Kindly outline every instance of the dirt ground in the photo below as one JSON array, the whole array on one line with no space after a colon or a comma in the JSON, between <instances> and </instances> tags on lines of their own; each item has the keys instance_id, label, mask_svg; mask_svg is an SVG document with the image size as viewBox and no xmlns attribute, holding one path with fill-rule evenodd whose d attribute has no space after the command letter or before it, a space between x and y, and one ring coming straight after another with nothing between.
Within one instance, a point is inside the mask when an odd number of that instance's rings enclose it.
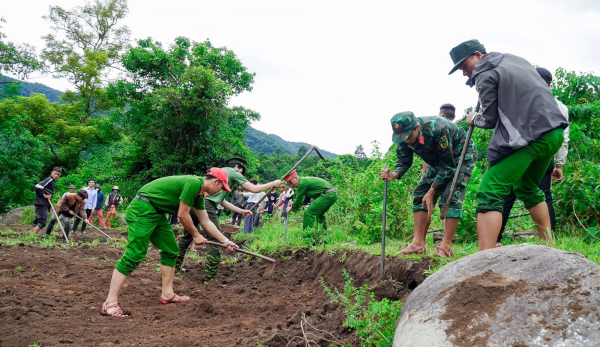
<instances>
[{"instance_id":1,"label":"dirt ground","mask_svg":"<svg viewBox=\"0 0 600 347\"><path fill-rule=\"evenodd\" d=\"M354 334L343 327L343 308L330 302L318 280L321 276L329 286L341 288L344 282L341 270L346 268L357 284L370 284L379 298L403 299L426 278L423 273L429 266L428 258L419 262L395 258L386 260L386 270L392 278L378 285L380 259L355 251L329 253L299 252L275 256L278 262L272 277L266 280L261 277L268 264L254 259L221 265L218 280L203 285L203 264L196 260L187 262L188 273L175 280L175 292L192 297L188 303L162 306L158 302L160 291L160 275L156 271L159 256L156 249L151 248L146 259L127 281L120 297L120 305L131 317L119 319L101 316L99 310L107 294L112 271L123 250L100 244L89 248L81 244L77 246L42 248L38 245L0 246L0 320L2 324L0 346L25 346L35 343L45 346L69 345L86 346L141 345L150 346L306 346L304 335L320 346L345 344L360 345ZM77 234L73 239L91 242L97 235L89 232L85 235ZM25 233L28 228L18 228Z\"/></svg>"}]
</instances>

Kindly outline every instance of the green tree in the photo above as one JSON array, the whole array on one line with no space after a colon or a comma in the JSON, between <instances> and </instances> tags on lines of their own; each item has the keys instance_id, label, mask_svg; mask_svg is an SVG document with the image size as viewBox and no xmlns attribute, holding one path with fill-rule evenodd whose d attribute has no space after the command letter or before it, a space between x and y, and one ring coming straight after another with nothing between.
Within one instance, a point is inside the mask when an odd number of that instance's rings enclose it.
<instances>
[{"instance_id":1,"label":"green tree","mask_svg":"<svg viewBox=\"0 0 600 347\"><path fill-rule=\"evenodd\" d=\"M0 25L0 74L10 75L18 80L27 79L30 73L41 68L42 66L35 53L35 48L27 44L18 45L12 42L5 42L6 35L1 31L2 27ZM12 83L12 81L2 80L0 84ZM0 23L6 23L5 19L0 16Z\"/></svg>"},{"instance_id":2,"label":"green tree","mask_svg":"<svg viewBox=\"0 0 600 347\"><path fill-rule=\"evenodd\" d=\"M53 69L52 73L55 78L65 78L75 86L77 92L68 92L63 96L64 100L73 102L80 101L84 106L84 113L89 116L96 112L111 109L111 104L107 97L104 89L110 70L118 67L121 53L128 48L130 29L126 26L119 26L120 22L128 13L127 0L96 0L83 6L78 6L71 10L66 10L59 6L51 6L49 15L42 17L52 23L52 29L55 33L42 37L46 42L46 46L42 52L42 57Z\"/></svg>"},{"instance_id":3,"label":"green tree","mask_svg":"<svg viewBox=\"0 0 600 347\"><path fill-rule=\"evenodd\" d=\"M358 145L356 149L354 155L359 161L362 160L366 159L367 157L364 151L364 149L362 145Z\"/></svg>"},{"instance_id":4,"label":"green tree","mask_svg":"<svg viewBox=\"0 0 600 347\"><path fill-rule=\"evenodd\" d=\"M130 77L109 85L108 93L121 109L119 117L133 143L128 172L133 174L143 171L150 177L160 177L173 174L198 173L209 167L222 165L226 157L235 155L249 158L252 169L256 165L249 149L243 144L244 130L251 121L259 119L259 114L242 107L229 107L228 103L231 97L244 91L250 91L255 75L248 72L232 51L222 48L213 47L209 41L197 43L182 37L175 39L175 44L165 50L160 43L147 39L141 41L122 56L122 62Z\"/></svg>"}]
</instances>

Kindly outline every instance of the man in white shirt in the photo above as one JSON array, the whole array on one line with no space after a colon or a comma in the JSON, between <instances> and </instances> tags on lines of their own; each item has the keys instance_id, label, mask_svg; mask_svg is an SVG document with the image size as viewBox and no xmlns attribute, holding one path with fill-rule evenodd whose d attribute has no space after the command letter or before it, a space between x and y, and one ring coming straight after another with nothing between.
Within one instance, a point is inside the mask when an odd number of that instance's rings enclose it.
<instances>
[{"instance_id":1,"label":"man in white shirt","mask_svg":"<svg viewBox=\"0 0 600 347\"><path fill-rule=\"evenodd\" d=\"M88 196L85 202L85 208L87 216L90 216L92 211L95 207L97 200L97 192L95 189L95 179L90 179L88 183L88 187L82 189L87 192ZM75 233L76 229L79 224L80 220L79 218L75 217L73 228L73 236ZM87 224L83 223L81 230L82 234L85 233L86 228Z\"/></svg>"},{"instance_id":2,"label":"man in white shirt","mask_svg":"<svg viewBox=\"0 0 600 347\"><path fill-rule=\"evenodd\" d=\"M256 193L246 192L242 195L249 200L247 200L246 210L251 210L254 206L265 194L263 191ZM249 217L245 217L244 222L244 234L251 233L253 229L254 219L257 213L257 209L255 209L253 215ZM254 185L258 185L258 181L253 178L248 181ZM259 207L265 207L266 201L264 200L260 203Z\"/></svg>"}]
</instances>

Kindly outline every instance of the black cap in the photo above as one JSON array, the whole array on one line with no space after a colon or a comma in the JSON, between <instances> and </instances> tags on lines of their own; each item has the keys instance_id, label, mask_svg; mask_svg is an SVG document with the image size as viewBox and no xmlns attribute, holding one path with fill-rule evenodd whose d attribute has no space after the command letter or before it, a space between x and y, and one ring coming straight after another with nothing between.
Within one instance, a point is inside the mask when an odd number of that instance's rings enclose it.
<instances>
[{"instance_id":1,"label":"black cap","mask_svg":"<svg viewBox=\"0 0 600 347\"><path fill-rule=\"evenodd\" d=\"M245 166L247 163L247 161L245 159L237 157L233 157L226 160L226 166L235 165L237 165L242 168L242 174L245 174Z\"/></svg>"},{"instance_id":2,"label":"black cap","mask_svg":"<svg viewBox=\"0 0 600 347\"><path fill-rule=\"evenodd\" d=\"M536 69L538 73L544 80L548 84L550 84L551 83L553 79L552 75L550 71L544 68L538 67Z\"/></svg>"}]
</instances>

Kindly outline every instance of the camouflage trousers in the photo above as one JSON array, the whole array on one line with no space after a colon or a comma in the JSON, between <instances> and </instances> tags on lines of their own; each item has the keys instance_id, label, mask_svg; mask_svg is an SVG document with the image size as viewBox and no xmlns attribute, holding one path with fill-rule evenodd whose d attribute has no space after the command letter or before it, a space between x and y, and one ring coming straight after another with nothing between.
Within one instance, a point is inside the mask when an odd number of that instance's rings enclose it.
<instances>
[{"instance_id":1,"label":"camouflage trousers","mask_svg":"<svg viewBox=\"0 0 600 347\"><path fill-rule=\"evenodd\" d=\"M205 265L205 281L210 281L218 276L218 268L220 264L222 255L220 247L211 245L208 245L208 252ZM179 269L183 266L185 255L193 239L192 235L187 231L184 231L184 235L179 240L178 244L179 248L179 252L176 263L176 268ZM220 223L219 223L216 205L215 203L209 200L205 200L205 208L211 222L221 231ZM220 242L205 231L203 234L209 241ZM198 227L199 222L195 216L192 216L193 223Z\"/></svg>"},{"instance_id":2,"label":"camouflage trousers","mask_svg":"<svg viewBox=\"0 0 600 347\"><path fill-rule=\"evenodd\" d=\"M468 150L463 163L460 174L446 217L451 218L462 218L462 208L468 184L472 176L473 168L477 159L477 153L473 153ZM432 166L428 166L427 170L416 187L413 192L413 199L412 212L427 211L427 206L422 206L423 198L431 188L432 184L436 177L437 171ZM446 202L451 186L451 182L448 182L443 192L436 192L434 199L434 205L439 200L439 204L440 210Z\"/></svg>"}]
</instances>

